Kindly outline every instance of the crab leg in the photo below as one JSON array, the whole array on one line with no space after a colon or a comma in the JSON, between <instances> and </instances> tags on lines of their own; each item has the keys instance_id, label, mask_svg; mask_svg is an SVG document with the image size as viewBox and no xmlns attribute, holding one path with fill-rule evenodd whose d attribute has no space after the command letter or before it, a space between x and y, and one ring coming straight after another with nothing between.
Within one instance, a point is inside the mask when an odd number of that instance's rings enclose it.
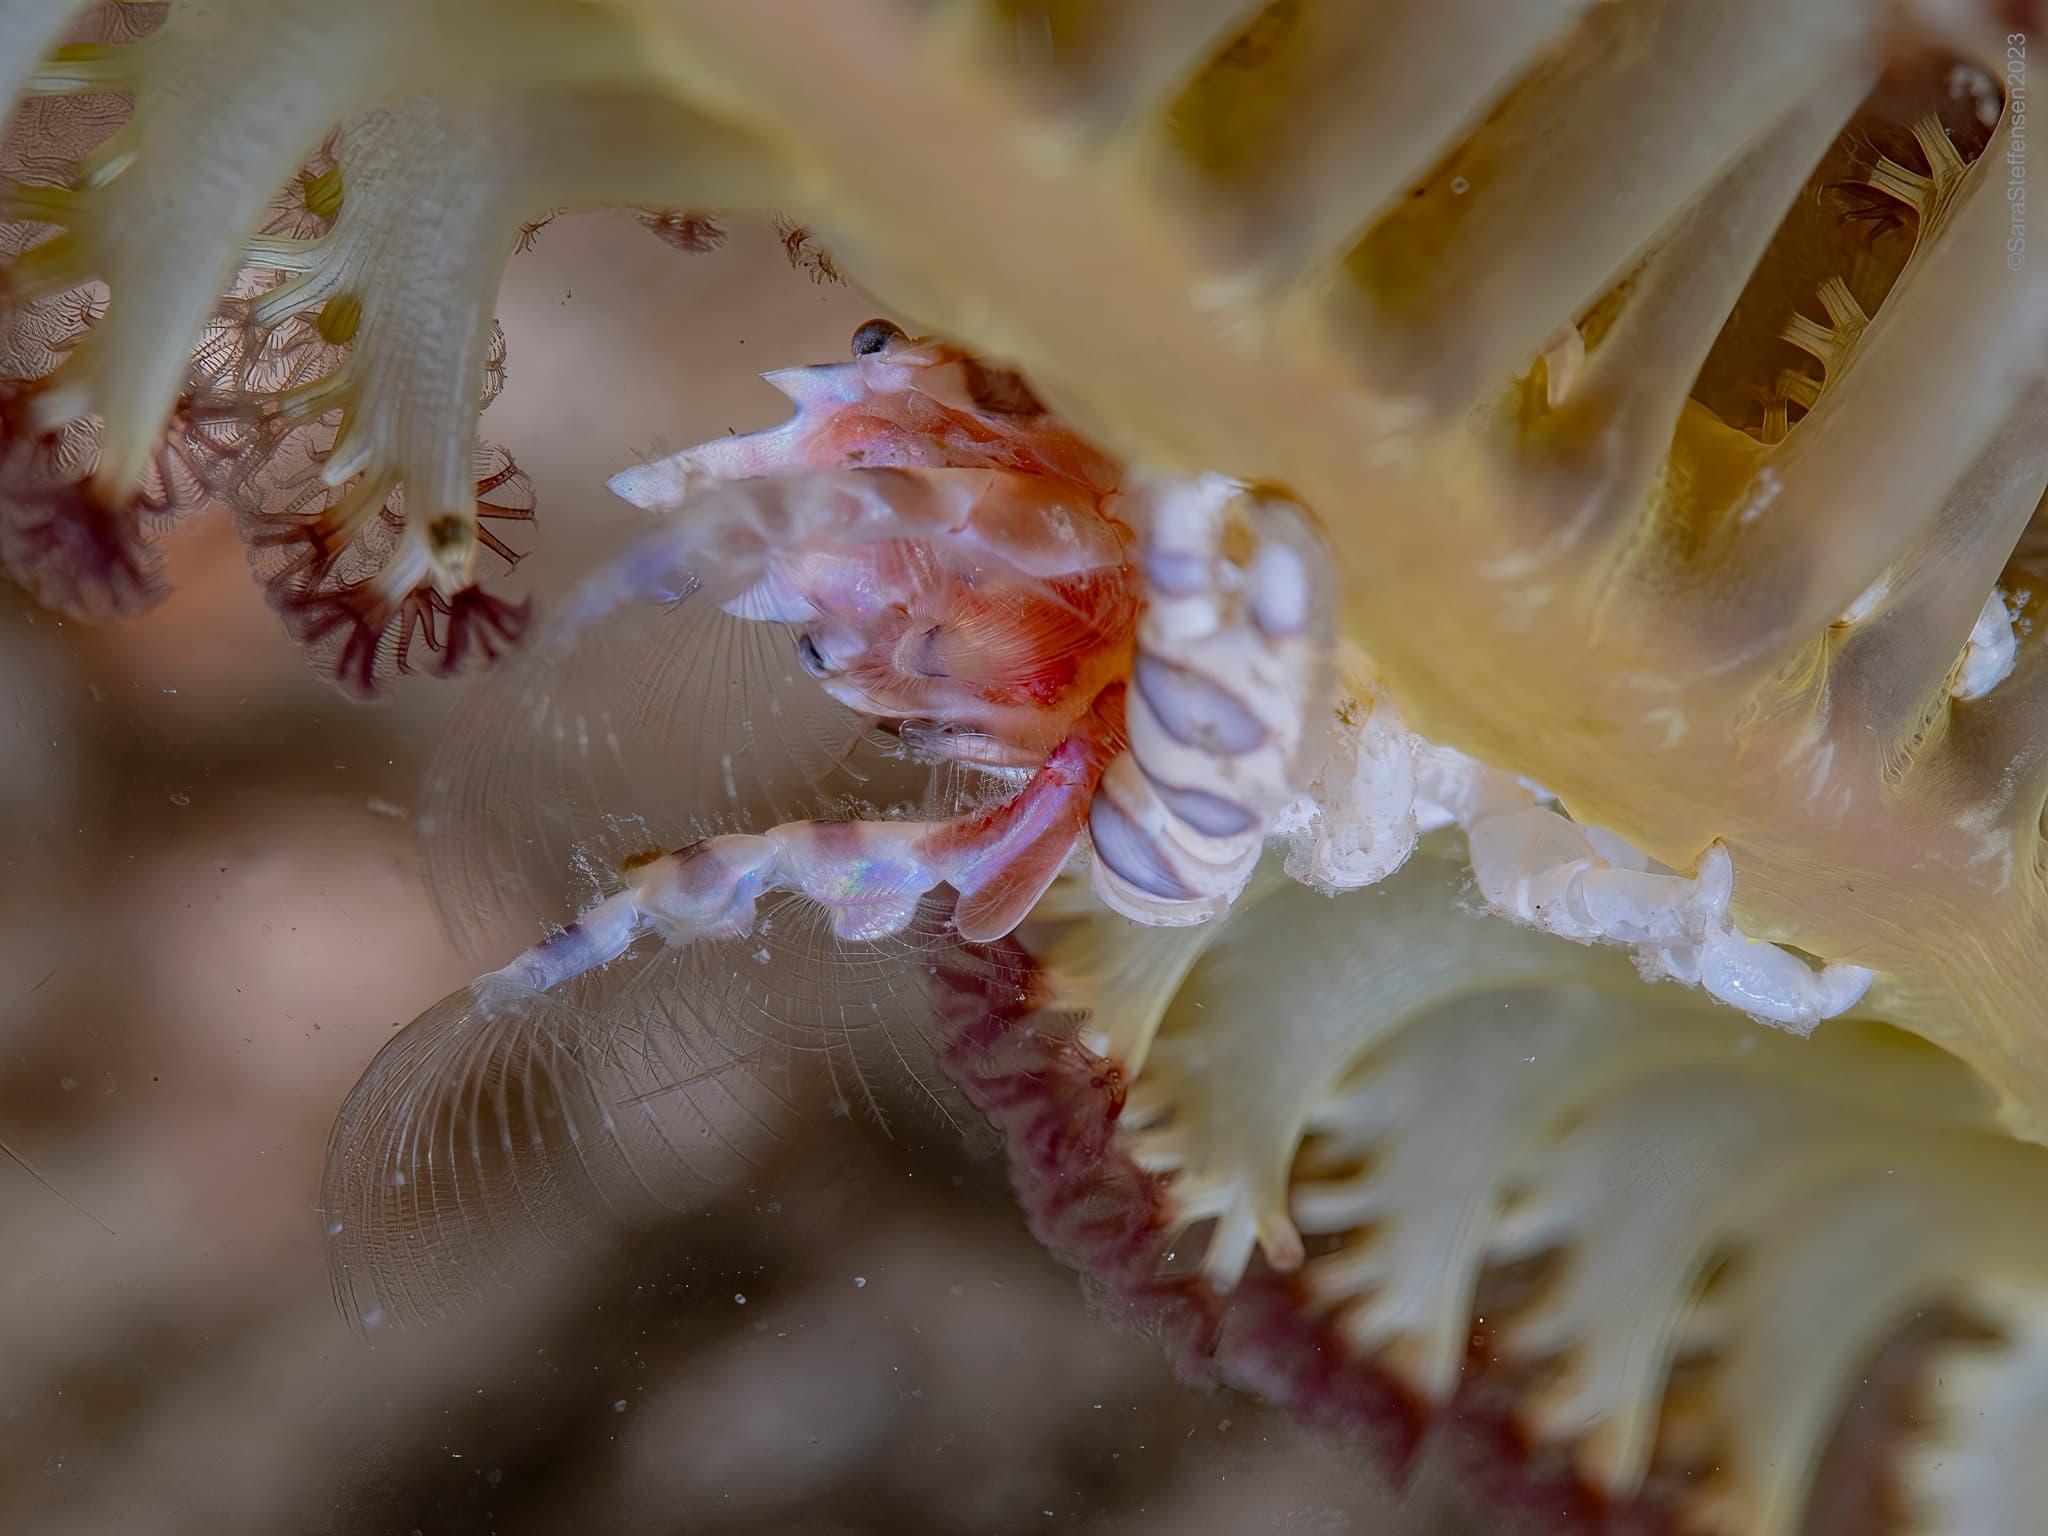
<instances>
[{"instance_id":1,"label":"crab leg","mask_svg":"<svg viewBox=\"0 0 2048 1536\"><path fill-rule=\"evenodd\" d=\"M805 554L907 539L943 541L957 557L996 562L1018 576L1042 579L1083 574L1123 563L1123 543L1118 531L1058 483L982 469L881 468L764 475L720 485L696 478L674 488L688 499L668 502L638 484L628 487L640 505L683 513L636 541L614 566L612 580L593 584L577 607L594 619L615 605L622 582L636 598L667 580L672 598L697 589L737 616L791 622L807 621L820 613L793 575L790 563Z\"/></svg>"},{"instance_id":2,"label":"crab leg","mask_svg":"<svg viewBox=\"0 0 2048 1536\"><path fill-rule=\"evenodd\" d=\"M1149 603L1140 623L1129 705L1130 750L1111 764L1090 810L1093 889L1112 908L1149 925L1178 925L1205 921L1223 911L1243 889L1280 812L1296 794L1309 723L1320 715L1329 679L1326 632L1329 603L1315 583L1316 535L1296 510L1282 502L1253 499L1238 482L1208 476L1143 482L1133 493L1148 502L1150 532L1143 562ZM1234 515L1259 542L1241 564L1225 557L1226 532Z\"/></svg>"},{"instance_id":3,"label":"crab leg","mask_svg":"<svg viewBox=\"0 0 2048 1536\"><path fill-rule=\"evenodd\" d=\"M634 868L624 889L598 902L572 923L477 982L480 989L505 985L542 992L618 958L642 937L657 933L671 946L743 936L753 930L759 897L775 890L792 890L826 909L837 938L868 943L904 930L924 895L944 883L959 891L954 924L968 942L993 941L1015 928L1071 856L1085 820L1088 801L1103 768L1122 743L1122 700L1113 688L1098 699L1081 729L1060 746L1018 794L995 809L937 821L790 821L758 834L717 835Z\"/></svg>"},{"instance_id":4,"label":"crab leg","mask_svg":"<svg viewBox=\"0 0 2048 1536\"><path fill-rule=\"evenodd\" d=\"M989 367L945 342L912 339L889 321L877 319L860 326L853 339L851 362L776 370L763 378L798 407L789 420L769 430L709 442L621 472L609 482L614 494L643 509L668 510L684 505L701 479L745 479L788 471L898 467L1011 468L1072 482L1100 494L1115 488L1118 466L1046 411L1015 374Z\"/></svg>"}]
</instances>

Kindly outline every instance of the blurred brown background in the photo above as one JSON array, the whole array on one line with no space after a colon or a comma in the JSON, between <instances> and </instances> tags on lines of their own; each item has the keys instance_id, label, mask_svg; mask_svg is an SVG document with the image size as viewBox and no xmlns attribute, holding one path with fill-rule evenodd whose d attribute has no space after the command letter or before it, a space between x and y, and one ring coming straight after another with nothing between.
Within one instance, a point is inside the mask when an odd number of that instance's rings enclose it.
<instances>
[{"instance_id":1,"label":"blurred brown background","mask_svg":"<svg viewBox=\"0 0 2048 1536\"><path fill-rule=\"evenodd\" d=\"M1393 1514L1337 1452L1246 1400L1180 1388L1152 1346L1091 1317L1075 1280L1031 1243L996 1160L909 1104L883 1129L818 1108L797 1135L748 1147L703 1206L457 1324L400 1333L354 1333L330 1300L316 1206L323 1143L334 1109L390 1030L475 971L449 947L417 871L410 814L436 728L460 686L414 678L387 707L353 706L307 670L252 584L225 514L190 521L169 544L172 599L139 622L87 630L0 599L0 1136L50 1183L1 1162L0 1531L45 1533L689 1533L1332 1532L1440 1529L1425 1509ZM558 220L513 265L500 311L510 342L510 384L483 422L534 477L542 509L520 577L546 601L631 515L602 489L606 475L636 458L781 416L761 369L838 357L872 303L789 266L773 229L743 227L708 255L672 251L625 218Z\"/></svg>"}]
</instances>

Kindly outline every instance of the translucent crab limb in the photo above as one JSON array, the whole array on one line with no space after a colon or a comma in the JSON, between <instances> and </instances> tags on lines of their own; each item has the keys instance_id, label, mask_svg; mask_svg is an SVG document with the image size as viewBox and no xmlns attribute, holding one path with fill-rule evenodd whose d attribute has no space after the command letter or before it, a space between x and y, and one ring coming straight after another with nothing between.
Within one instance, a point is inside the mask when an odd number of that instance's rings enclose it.
<instances>
[{"instance_id":1,"label":"translucent crab limb","mask_svg":"<svg viewBox=\"0 0 2048 1536\"><path fill-rule=\"evenodd\" d=\"M1866 967L1836 962L1815 969L1790 951L1744 934L1728 912L1734 889L1733 863L1725 846L1710 843L1690 878L1657 863L1622 839L1536 803L1535 793L1516 777L1416 737L1384 696L1362 707L1355 695L1373 688L1354 681L1322 771L1282 825L1294 841L1288 872L1319 890L1338 891L1376 882L1398 868L1424 827L1463 826L1479 895L1504 917L1580 943L1607 943L1631 950L1646 978L1678 980L1762 1019L1802 1033L1860 1003L1875 977ZM1370 677L1370 662L1354 652L1348 669L1357 677Z\"/></svg>"},{"instance_id":2,"label":"translucent crab limb","mask_svg":"<svg viewBox=\"0 0 2048 1536\"><path fill-rule=\"evenodd\" d=\"M777 370L763 377L798 407L787 423L765 431L718 439L621 472L609 482L614 495L650 511L683 505L698 478L740 479L799 469L978 467L1025 470L1072 482L1099 495L1114 490L1121 472L1114 463L1043 409L1016 375L990 367L948 343L911 339L890 321L872 320L854 337L852 362Z\"/></svg>"},{"instance_id":3,"label":"translucent crab limb","mask_svg":"<svg viewBox=\"0 0 2048 1536\"><path fill-rule=\"evenodd\" d=\"M991 810L936 822L876 821L786 823L758 834L716 836L630 870L625 888L602 900L569 925L479 981L478 986L548 991L618 958L649 933L673 947L751 933L760 896L771 890L791 890L826 910L835 937L867 943L900 932L911 922L927 892L949 883L960 893L954 925L972 943L1002 938L1021 921L1073 854L1096 778L1121 741L1116 698L1101 702L1085 730L1055 751L1016 797Z\"/></svg>"},{"instance_id":4,"label":"translucent crab limb","mask_svg":"<svg viewBox=\"0 0 2048 1536\"><path fill-rule=\"evenodd\" d=\"M1345 688L1328 732L1323 757L1303 795L1284 809L1273 830L1291 843L1285 871L1301 883L1330 894L1367 887L1395 872L1411 854L1423 829L1417 806L1419 790L1416 738L1406 730L1383 684L1373 678L1368 663L1354 652L1343 668Z\"/></svg>"},{"instance_id":5,"label":"translucent crab limb","mask_svg":"<svg viewBox=\"0 0 2048 1536\"><path fill-rule=\"evenodd\" d=\"M809 550L836 550L908 539L942 542L966 557L993 561L1021 578L1079 576L1124 564L1123 535L1099 518L1074 516L1076 497L1070 488L990 470L958 468L887 468L766 475L727 483L693 482L697 495L650 505L682 513L656 536L641 541L645 560L666 559L693 570L707 594L724 606L789 623L816 616L816 606L784 583L771 583L769 568L774 558L792 559Z\"/></svg>"},{"instance_id":6,"label":"translucent crab limb","mask_svg":"<svg viewBox=\"0 0 2048 1536\"><path fill-rule=\"evenodd\" d=\"M1098 489L1121 473L984 366L951 349L911 342L886 321L867 324L855 336L864 374L843 365L785 371L777 383L803 401L796 423L733 444L746 470L786 461L777 444L831 437L823 462L724 480L686 454L620 486L661 516L575 588L520 661L466 708L432 777L429 850L437 886L476 954L500 953L511 934L559 915L563 870L603 849L682 844L715 830L796 819L848 801L918 806L917 817L940 818L1021 788L1125 676L1139 603L1127 529ZM621 817L639 829L621 842Z\"/></svg>"},{"instance_id":7,"label":"translucent crab limb","mask_svg":"<svg viewBox=\"0 0 2048 1536\"><path fill-rule=\"evenodd\" d=\"M1272 500L1254 504L1234 481L1208 478L1139 482L1123 498L1146 509L1133 517L1148 527L1144 564L1148 603L1141 618L1127 709L1131 749L1111 766L1091 808L1092 886L1110 907L1144 922L1174 924L1205 921L1228 906L1248 880L1277 815L1296 794L1310 722L1324 715L1330 678L1326 619L1330 606L1315 577L1319 542L1297 509ZM1253 547L1240 563L1224 556L1225 533L1234 511Z\"/></svg>"},{"instance_id":8,"label":"translucent crab limb","mask_svg":"<svg viewBox=\"0 0 2048 1536\"><path fill-rule=\"evenodd\" d=\"M1654 868L1644 855L1608 835L1599 839L1555 811L1534 807L1475 820L1468 828L1473 868L1482 896L1510 918L1580 942L1610 941L1633 948L1646 977L1679 979L1757 1017L1803 1033L1858 1004L1874 979L1872 970L1835 961L1816 970L1789 951L1744 936L1728 913L1735 882L1731 856L1718 842L1705 850L1693 878Z\"/></svg>"},{"instance_id":9,"label":"translucent crab limb","mask_svg":"<svg viewBox=\"0 0 2048 1536\"><path fill-rule=\"evenodd\" d=\"M1008 471L960 468L792 471L727 482L703 479L665 526L637 540L604 579L588 585L565 620L572 630L617 607L621 589L640 594L665 585L673 597L696 591L738 617L807 626L797 645L802 665L846 706L873 716L936 722L922 739L935 748L997 766L1035 761L1123 670L1136 606L1127 569L1127 529L1099 511L1094 497L1070 483Z\"/></svg>"}]
</instances>

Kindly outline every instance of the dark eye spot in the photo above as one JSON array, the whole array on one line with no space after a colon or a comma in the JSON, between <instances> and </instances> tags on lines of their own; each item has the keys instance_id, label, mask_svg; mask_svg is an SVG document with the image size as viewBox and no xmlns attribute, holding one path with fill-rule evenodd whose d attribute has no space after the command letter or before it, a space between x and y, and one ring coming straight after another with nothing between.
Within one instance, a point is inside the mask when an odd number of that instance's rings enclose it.
<instances>
[{"instance_id":1,"label":"dark eye spot","mask_svg":"<svg viewBox=\"0 0 2048 1536\"><path fill-rule=\"evenodd\" d=\"M831 675L832 669L824 655L808 632L798 636L797 651L800 664L811 677L822 679Z\"/></svg>"},{"instance_id":2,"label":"dark eye spot","mask_svg":"<svg viewBox=\"0 0 2048 1536\"><path fill-rule=\"evenodd\" d=\"M852 343L852 353L856 358L881 353L908 339L905 332L888 320L877 318L864 323L855 332Z\"/></svg>"}]
</instances>

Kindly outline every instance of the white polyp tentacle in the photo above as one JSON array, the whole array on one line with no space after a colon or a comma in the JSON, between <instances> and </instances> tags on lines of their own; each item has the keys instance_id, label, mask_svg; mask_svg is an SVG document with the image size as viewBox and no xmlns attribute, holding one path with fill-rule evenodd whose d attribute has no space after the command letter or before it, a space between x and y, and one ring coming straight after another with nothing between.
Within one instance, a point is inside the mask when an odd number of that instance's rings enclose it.
<instances>
[{"instance_id":1,"label":"white polyp tentacle","mask_svg":"<svg viewBox=\"0 0 2048 1536\"><path fill-rule=\"evenodd\" d=\"M1092 885L1106 905L1141 922L1169 926L1203 922L1225 910L1242 890L1277 819L1296 796L1307 723L1319 714L1328 650L1328 607L1316 589L1311 563L1316 537L1295 508L1256 499L1238 482L1211 475L1188 479L1139 479L1128 482L1123 500L1147 531L1143 561L1147 598L1124 712L1130 749L1108 769L1091 805ZM1241 564L1223 553L1233 518L1241 521L1255 545Z\"/></svg>"},{"instance_id":2,"label":"white polyp tentacle","mask_svg":"<svg viewBox=\"0 0 2048 1536\"><path fill-rule=\"evenodd\" d=\"M1816 970L1790 951L1742 933L1728 912L1733 892L1733 860L1720 842L1708 845L1692 877L1658 868L1612 835L1576 824L1557 811L1535 806L1480 817L1466 825L1475 878L1483 898L1509 918L1579 942L1609 942L1632 948L1644 976L1692 984L1755 1017L1802 1033L1856 1006L1874 978L1871 970L1833 962ZM1616 856L1633 866L1616 868Z\"/></svg>"},{"instance_id":3,"label":"white polyp tentacle","mask_svg":"<svg viewBox=\"0 0 2048 1536\"><path fill-rule=\"evenodd\" d=\"M1967 641L1958 669L1949 689L1951 696L1959 700L1981 699L2015 670L2017 655L2017 637L2004 590L1995 587L1988 597Z\"/></svg>"},{"instance_id":4,"label":"white polyp tentacle","mask_svg":"<svg viewBox=\"0 0 2048 1536\"><path fill-rule=\"evenodd\" d=\"M1453 823L1465 829L1476 886L1488 905L1511 920L1582 943L1610 943L1631 949L1645 977L1691 984L1759 1019L1802 1032L1857 1005L1874 977L1862 966L1833 962L1816 969L1791 951L1744 934L1729 915L1734 880L1732 858L1718 840L1703 851L1691 876L1659 865L1624 840L1540 803L1537 791L1523 780L1409 732L1392 700L1375 681L1366 657L1349 651L1342 660L1348 686L1318 772L1276 825L1295 842L1286 871L1302 883L1331 894L1384 879L1404 862L1418 835Z\"/></svg>"},{"instance_id":5,"label":"white polyp tentacle","mask_svg":"<svg viewBox=\"0 0 2048 1536\"><path fill-rule=\"evenodd\" d=\"M1331 721L1322 762L1303 793L1284 810L1274 829L1292 844L1284 869L1290 878L1330 895L1375 884L1400 868L1413 851L1424 828L1418 812L1419 771L1414 736L1405 729L1384 686L1350 683ZM1342 666L1347 680L1360 674L1353 655Z\"/></svg>"},{"instance_id":6,"label":"white polyp tentacle","mask_svg":"<svg viewBox=\"0 0 2048 1536\"><path fill-rule=\"evenodd\" d=\"M1754 1016L1805 1034L1822 1020L1845 1013L1861 1000L1875 976L1865 967L1833 962L1816 971L1779 945L1751 939L1731 927L1710 931L1699 952L1700 985L1710 994Z\"/></svg>"}]
</instances>

